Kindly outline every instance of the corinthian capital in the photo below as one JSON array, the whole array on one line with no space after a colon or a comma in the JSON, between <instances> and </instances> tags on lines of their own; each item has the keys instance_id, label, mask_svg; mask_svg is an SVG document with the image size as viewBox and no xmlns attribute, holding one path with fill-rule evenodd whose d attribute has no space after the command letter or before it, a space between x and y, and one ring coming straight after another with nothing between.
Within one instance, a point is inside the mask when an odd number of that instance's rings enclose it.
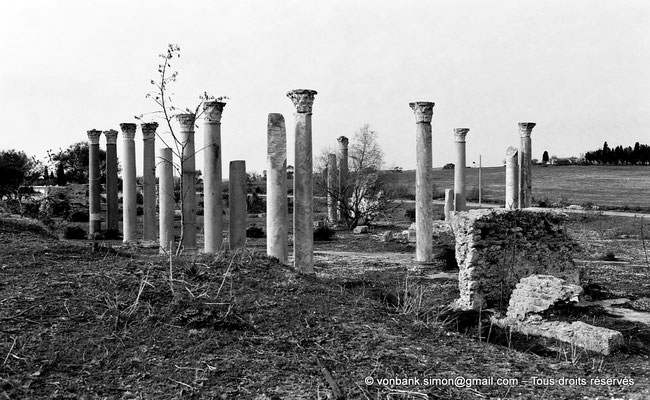
<instances>
[{"instance_id":1,"label":"corinthian capital","mask_svg":"<svg viewBox=\"0 0 650 400\"><path fill-rule=\"evenodd\" d=\"M343 148L347 149L349 141L349 139L345 136L341 136L337 138L338 143L339 141L339 145L342 149Z\"/></svg>"},{"instance_id":2,"label":"corinthian capital","mask_svg":"<svg viewBox=\"0 0 650 400\"><path fill-rule=\"evenodd\" d=\"M106 139L107 144L115 145L117 141L118 132L115 130L111 129L103 132Z\"/></svg>"},{"instance_id":3,"label":"corinthian capital","mask_svg":"<svg viewBox=\"0 0 650 400\"><path fill-rule=\"evenodd\" d=\"M416 123L430 123L432 118L434 104L436 103L432 102L412 102L408 104L413 110L415 115Z\"/></svg>"},{"instance_id":4,"label":"corinthian capital","mask_svg":"<svg viewBox=\"0 0 650 400\"><path fill-rule=\"evenodd\" d=\"M520 122L519 124L518 122L520 137L530 137L533 128L535 127L536 123L530 122Z\"/></svg>"},{"instance_id":5,"label":"corinthian capital","mask_svg":"<svg viewBox=\"0 0 650 400\"><path fill-rule=\"evenodd\" d=\"M87 131L87 133L90 146L91 145L99 144L99 139L102 132L98 130L94 129Z\"/></svg>"},{"instance_id":6,"label":"corinthian capital","mask_svg":"<svg viewBox=\"0 0 650 400\"><path fill-rule=\"evenodd\" d=\"M222 113L226 103L218 101L207 101L203 103L204 117L204 121L207 123L221 123Z\"/></svg>"},{"instance_id":7,"label":"corinthian capital","mask_svg":"<svg viewBox=\"0 0 650 400\"><path fill-rule=\"evenodd\" d=\"M120 126L122 133L122 137L125 139L131 139L131 140L135 138L136 129L137 125L134 123L121 123Z\"/></svg>"},{"instance_id":8,"label":"corinthian capital","mask_svg":"<svg viewBox=\"0 0 650 400\"><path fill-rule=\"evenodd\" d=\"M183 114L179 114L175 116L179 122L181 126L181 130L189 131L193 131L194 129L195 118L196 118L195 114L191 113L187 113Z\"/></svg>"},{"instance_id":9,"label":"corinthian capital","mask_svg":"<svg viewBox=\"0 0 650 400\"><path fill-rule=\"evenodd\" d=\"M291 99L295 106L298 113L312 113L312 108L314 100L314 96L318 93L314 90L304 89L296 89L291 91L287 92L287 96Z\"/></svg>"},{"instance_id":10,"label":"corinthian capital","mask_svg":"<svg viewBox=\"0 0 650 400\"><path fill-rule=\"evenodd\" d=\"M455 141L458 142L465 142L465 140L466 136L469 131L469 128L454 128L454 133Z\"/></svg>"},{"instance_id":11,"label":"corinthian capital","mask_svg":"<svg viewBox=\"0 0 650 400\"><path fill-rule=\"evenodd\" d=\"M141 128L143 135L143 140L152 140L155 138L155 134L156 130L159 125L157 122L153 122L149 123L143 123L141 124Z\"/></svg>"}]
</instances>

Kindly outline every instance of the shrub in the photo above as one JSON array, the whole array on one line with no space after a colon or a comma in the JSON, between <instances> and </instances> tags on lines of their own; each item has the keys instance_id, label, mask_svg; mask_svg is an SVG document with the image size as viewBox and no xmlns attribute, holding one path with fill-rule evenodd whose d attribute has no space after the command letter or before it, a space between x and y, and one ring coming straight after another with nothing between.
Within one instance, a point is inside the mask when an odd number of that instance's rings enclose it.
<instances>
[{"instance_id":1,"label":"shrub","mask_svg":"<svg viewBox=\"0 0 650 400\"><path fill-rule=\"evenodd\" d=\"M72 222L89 222L89 216L88 212L80 211L74 211L70 216L69 220Z\"/></svg>"},{"instance_id":2,"label":"shrub","mask_svg":"<svg viewBox=\"0 0 650 400\"><path fill-rule=\"evenodd\" d=\"M64 238L67 239L86 239L87 235L86 231L82 228L77 226L67 226L64 231Z\"/></svg>"},{"instance_id":3,"label":"shrub","mask_svg":"<svg viewBox=\"0 0 650 400\"><path fill-rule=\"evenodd\" d=\"M410 208L406 210L405 211L405 216L411 220L413 223L415 220L416 216L416 212L415 208Z\"/></svg>"},{"instance_id":4,"label":"shrub","mask_svg":"<svg viewBox=\"0 0 650 400\"><path fill-rule=\"evenodd\" d=\"M265 234L262 228L255 226L251 226L246 229L246 237L249 238L264 238Z\"/></svg>"},{"instance_id":5,"label":"shrub","mask_svg":"<svg viewBox=\"0 0 650 400\"><path fill-rule=\"evenodd\" d=\"M314 241L328 241L332 240L333 236L335 235L335 231L329 227L327 226L321 226L317 228L314 231L313 237Z\"/></svg>"},{"instance_id":6,"label":"shrub","mask_svg":"<svg viewBox=\"0 0 650 400\"><path fill-rule=\"evenodd\" d=\"M247 196L247 207L248 213L255 214L262 213L266 211L266 201L257 194L253 193L252 195Z\"/></svg>"}]
</instances>

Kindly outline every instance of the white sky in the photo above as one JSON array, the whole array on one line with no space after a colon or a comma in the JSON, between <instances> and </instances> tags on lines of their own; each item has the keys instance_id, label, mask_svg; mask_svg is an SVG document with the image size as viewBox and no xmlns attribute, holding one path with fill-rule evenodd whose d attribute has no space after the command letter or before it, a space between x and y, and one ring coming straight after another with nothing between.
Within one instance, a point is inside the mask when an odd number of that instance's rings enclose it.
<instances>
[{"instance_id":1,"label":"white sky","mask_svg":"<svg viewBox=\"0 0 650 400\"><path fill-rule=\"evenodd\" d=\"M470 165L483 155L483 165L500 165L508 146L518 144L518 121L537 122L533 135L533 158L540 158L545 149L552 155L571 156L600 147L605 140L612 145L650 142L650 4L647 0L445 1L420 0L236 1L146 1L30 0L4 3L0 20L0 109L4 115L0 149L15 148L44 159L47 149L63 148L86 138L87 129L118 129L120 122L135 122L133 115L156 110L156 105L145 97L157 75L158 54L164 52L169 42L181 45L181 58L173 65L180 73L173 90L177 107L195 106L202 91L230 97L222 118L222 143L225 175L228 160L246 159L249 172L266 170L266 125L268 113L279 112L285 115L288 130L289 164L293 164L293 106L285 92L296 88L317 89L313 118L314 155L327 146L336 147L338 135L350 136L366 122L378 133L388 167L415 168L415 121L409 101L433 101L434 167L454 161L452 128L468 126L467 161ZM202 128L196 131L197 149L203 145ZM141 164L141 132L137 130L138 160Z\"/></svg>"}]
</instances>

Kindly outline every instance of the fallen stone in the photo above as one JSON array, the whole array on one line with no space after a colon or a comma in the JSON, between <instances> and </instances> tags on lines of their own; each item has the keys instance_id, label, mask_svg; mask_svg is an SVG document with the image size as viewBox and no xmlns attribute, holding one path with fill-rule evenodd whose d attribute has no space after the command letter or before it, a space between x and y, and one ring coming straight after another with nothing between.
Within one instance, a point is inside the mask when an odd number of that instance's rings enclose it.
<instances>
[{"instance_id":1,"label":"fallen stone","mask_svg":"<svg viewBox=\"0 0 650 400\"><path fill-rule=\"evenodd\" d=\"M416 224L414 223L412 223L408 229L407 233L409 242L416 242Z\"/></svg>"},{"instance_id":2,"label":"fallen stone","mask_svg":"<svg viewBox=\"0 0 650 400\"><path fill-rule=\"evenodd\" d=\"M578 297L583 291L582 287L574 284L568 283L563 279L548 275L534 275L524 278L522 278L513 291L511 295L507 312L507 317L517 320L524 321L531 314L540 314L558 304L571 302L578 304Z\"/></svg>"},{"instance_id":3,"label":"fallen stone","mask_svg":"<svg viewBox=\"0 0 650 400\"><path fill-rule=\"evenodd\" d=\"M362 225L355 227L353 231L354 234L363 234L368 233L369 229L368 226Z\"/></svg>"},{"instance_id":4,"label":"fallen stone","mask_svg":"<svg viewBox=\"0 0 650 400\"><path fill-rule=\"evenodd\" d=\"M393 240L393 236L392 232L388 231L386 231L381 235L380 240L382 242L389 242Z\"/></svg>"}]
</instances>

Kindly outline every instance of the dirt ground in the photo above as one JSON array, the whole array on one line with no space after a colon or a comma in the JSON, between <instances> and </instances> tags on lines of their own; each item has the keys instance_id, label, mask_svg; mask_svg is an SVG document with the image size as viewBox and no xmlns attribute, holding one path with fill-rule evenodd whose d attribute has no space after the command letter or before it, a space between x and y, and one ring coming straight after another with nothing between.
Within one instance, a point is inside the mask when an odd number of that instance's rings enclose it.
<instances>
[{"instance_id":1,"label":"dirt ground","mask_svg":"<svg viewBox=\"0 0 650 400\"><path fill-rule=\"evenodd\" d=\"M594 355L568 345L514 335L490 326L485 315L454 315L446 307L457 295L457 282L449 256L450 240L442 238L435 243L436 261L424 266L413 263L414 245L404 241L380 242L380 234L387 230L402 231L409 224L404 219L361 236L339 230L331 242L315 242L315 275L303 275L264 256L264 239L250 239L247 252L168 258L155 250L122 245L118 242L67 241L50 237L37 229L0 222L0 399L335 399L336 387L348 399L650 399L650 328L642 323L624 323L595 308L573 311L572 317L621 330L627 342L622 350L610 356ZM575 257L593 297L625 297L638 301L650 296L644 220L614 218L593 214L570 217L569 230L584 250Z\"/></svg>"}]
</instances>

